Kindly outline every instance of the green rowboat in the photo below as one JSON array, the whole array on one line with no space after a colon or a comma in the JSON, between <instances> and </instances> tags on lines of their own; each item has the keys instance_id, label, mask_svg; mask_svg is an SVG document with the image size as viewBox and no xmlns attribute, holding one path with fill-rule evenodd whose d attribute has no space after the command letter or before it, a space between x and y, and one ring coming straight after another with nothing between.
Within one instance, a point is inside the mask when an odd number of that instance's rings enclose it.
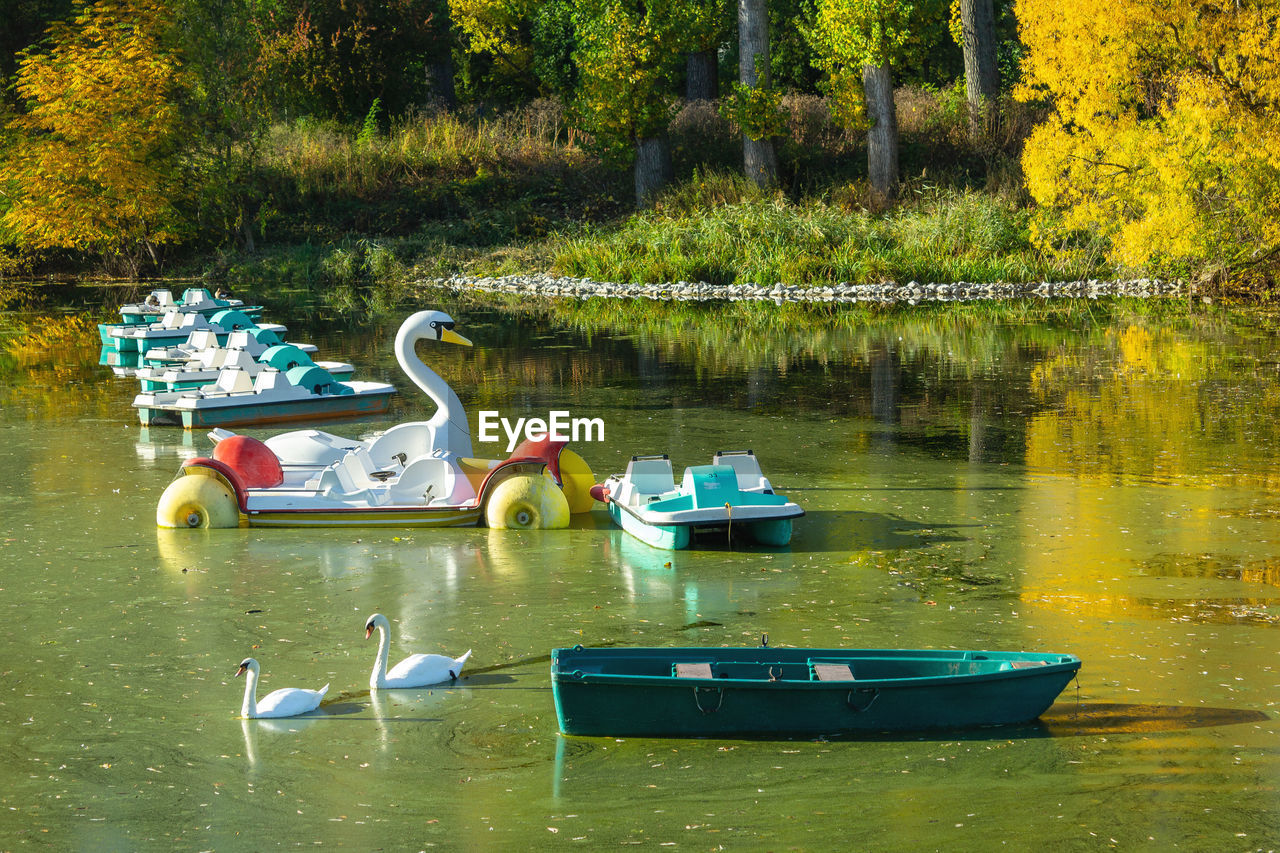
<instances>
[{"instance_id":1,"label":"green rowboat","mask_svg":"<svg viewBox=\"0 0 1280 853\"><path fill-rule=\"evenodd\" d=\"M768 648L584 648L579 646L552 651L552 684L560 731L569 735L681 737L812 737L1020 724L1032 721L1049 708L1078 671L1082 661L1073 655L982 651Z\"/></svg>"}]
</instances>

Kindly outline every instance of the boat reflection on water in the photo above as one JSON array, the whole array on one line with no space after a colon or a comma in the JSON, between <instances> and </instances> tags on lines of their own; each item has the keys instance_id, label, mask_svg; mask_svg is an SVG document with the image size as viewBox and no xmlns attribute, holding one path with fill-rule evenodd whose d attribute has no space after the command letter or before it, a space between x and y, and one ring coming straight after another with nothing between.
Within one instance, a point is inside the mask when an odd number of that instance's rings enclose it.
<instances>
[{"instance_id":1,"label":"boat reflection on water","mask_svg":"<svg viewBox=\"0 0 1280 853\"><path fill-rule=\"evenodd\" d=\"M301 566L323 578L335 579L377 572L389 584L409 589L425 585L445 595L440 600L447 603L455 598L468 575L484 557L483 543L470 534L467 539L423 544L419 538L392 534L346 541L333 541L337 536L350 537L350 531L323 531L309 530L284 540L277 531L266 537L253 530L181 530L156 528L157 555L161 565L169 571L194 576L231 572L246 580L280 573L287 563L287 571L297 573Z\"/></svg>"},{"instance_id":2,"label":"boat reflection on water","mask_svg":"<svg viewBox=\"0 0 1280 853\"><path fill-rule=\"evenodd\" d=\"M155 462L164 457L171 457L179 464L187 459L201 455L201 451L195 447L194 435L191 431L153 430L141 426L138 439L135 443L135 452L139 460Z\"/></svg>"},{"instance_id":3,"label":"boat reflection on water","mask_svg":"<svg viewBox=\"0 0 1280 853\"><path fill-rule=\"evenodd\" d=\"M760 557L771 561L757 569L752 561L753 574L745 574L739 568L726 573L724 561L705 551L672 551L654 548L615 527L602 541L602 558L605 565L615 565L629 600L643 603L683 601L687 621L692 624L708 614L755 612L763 607L759 602L768 595L795 590L800 585L794 574L789 571L763 574L763 566L777 563L777 551L761 552ZM790 568L789 557L774 568ZM744 559L751 562L754 556L748 553Z\"/></svg>"},{"instance_id":4,"label":"boat reflection on water","mask_svg":"<svg viewBox=\"0 0 1280 853\"><path fill-rule=\"evenodd\" d=\"M131 352L122 352L111 346L103 346L100 350L99 365L110 367L115 375L122 378L132 377L137 369L144 364L144 353L135 351Z\"/></svg>"}]
</instances>

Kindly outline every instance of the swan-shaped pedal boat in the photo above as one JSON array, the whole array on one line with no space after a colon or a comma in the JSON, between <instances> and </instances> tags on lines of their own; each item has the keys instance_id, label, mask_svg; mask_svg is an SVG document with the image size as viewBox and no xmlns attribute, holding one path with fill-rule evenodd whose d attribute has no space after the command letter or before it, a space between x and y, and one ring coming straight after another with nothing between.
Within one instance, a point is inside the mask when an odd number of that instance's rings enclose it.
<instances>
[{"instance_id":1,"label":"swan-shaped pedal boat","mask_svg":"<svg viewBox=\"0 0 1280 853\"><path fill-rule=\"evenodd\" d=\"M429 421L402 423L367 441L353 440L315 430L290 431L262 441L220 429L210 433L216 443L211 457L188 460L159 500L156 519L159 527L316 526L404 527L472 526L482 522L494 528L545 529L566 527L571 513L590 510L592 475L585 462L559 440L524 441L506 460L474 459L465 410L454 391L416 356L415 343L422 339L470 345L470 341L453 331L454 321L441 311L422 311L407 318L396 337L396 355L402 369L439 407Z\"/></svg>"},{"instance_id":2,"label":"swan-shaped pedal boat","mask_svg":"<svg viewBox=\"0 0 1280 853\"><path fill-rule=\"evenodd\" d=\"M594 498L605 503L611 518L626 532L655 547L674 550L689 548L695 534L712 531L726 535L732 543L735 537L744 537L758 544L779 547L790 543L793 519L804 515L803 509L785 497L774 493L751 450L715 453L712 464L686 467L680 487L676 487L670 460L666 455L633 456L624 474L611 476L606 482L589 489Z\"/></svg>"}]
</instances>

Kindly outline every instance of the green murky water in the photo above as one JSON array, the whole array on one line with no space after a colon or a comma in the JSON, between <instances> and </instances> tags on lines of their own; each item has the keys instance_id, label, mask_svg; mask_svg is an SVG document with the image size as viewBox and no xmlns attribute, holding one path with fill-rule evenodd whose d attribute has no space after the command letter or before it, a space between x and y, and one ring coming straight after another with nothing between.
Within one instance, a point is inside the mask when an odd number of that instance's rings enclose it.
<instances>
[{"instance_id":1,"label":"green murky water","mask_svg":"<svg viewBox=\"0 0 1280 853\"><path fill-rule=\"evenodd\" d=\"M183 457L209 450L204 435L139 427L129 405L135 384L111 377L91 340L45 356L11 350L0 363L0 639L0 740L6 771L0 790L0 846L66 849L259 849L285 847L512 849L633 845L687 849L1097 849L1110 846L1221 850L1274 849L1280 837L1280 473L1280 384L1272 332L1224 321L1171 322L1120 314L1005 325L974 315L927 313L895 320L806 322L753 309L724 313L486 309L443 302L475 350L419 349L469 406L519 416L561 409L606 421L605 442L577 446L601 479L635 453L670 452L678 470L723 449L754 448L774 486L807 509L789 550L655 551L613 529L599 512L560 532L157 531L153 506ZM549 688L548 653L556 645L753 645L766 630L775 645L977 648L1072 652L1085 660L1079 679L1036 727L849 741L697 741L560 738ZM457 686L371 696L366 686L375 650L361 628L374 610L393 619L396 651L475 652ZM241 722L237 662L251 654L263 663L262 693L278 687L332 685L320 719ZM369 378L399 378L390 349L395 325L359 333L304 335ZM402 380L403 398L387 421L331 426L353 436L422 414L425 406ZM501 457L497 442L476 451Z\"/></svg>"}]
</instances>

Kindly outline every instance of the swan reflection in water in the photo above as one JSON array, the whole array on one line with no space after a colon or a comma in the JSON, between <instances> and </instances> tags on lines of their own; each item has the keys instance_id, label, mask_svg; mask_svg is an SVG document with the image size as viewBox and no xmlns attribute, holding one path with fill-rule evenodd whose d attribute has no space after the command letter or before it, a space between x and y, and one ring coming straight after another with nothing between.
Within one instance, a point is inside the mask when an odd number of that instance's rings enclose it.
<instances>
[{"instance_id":1,"label":"swan reflection in water","mask_svg":"<svg viewBox=\"0 0 1280 853\"><path fill-rule=\"evenodd\" d=\"M322 716L298 717L281 719L261 718L254 719L240 718L245 750L246 759L250 768L255 768L258 764L259 750L258 737L260 732L269 737L287 735L293 736L323 720Z\"/></svg>"}]
</instances>

